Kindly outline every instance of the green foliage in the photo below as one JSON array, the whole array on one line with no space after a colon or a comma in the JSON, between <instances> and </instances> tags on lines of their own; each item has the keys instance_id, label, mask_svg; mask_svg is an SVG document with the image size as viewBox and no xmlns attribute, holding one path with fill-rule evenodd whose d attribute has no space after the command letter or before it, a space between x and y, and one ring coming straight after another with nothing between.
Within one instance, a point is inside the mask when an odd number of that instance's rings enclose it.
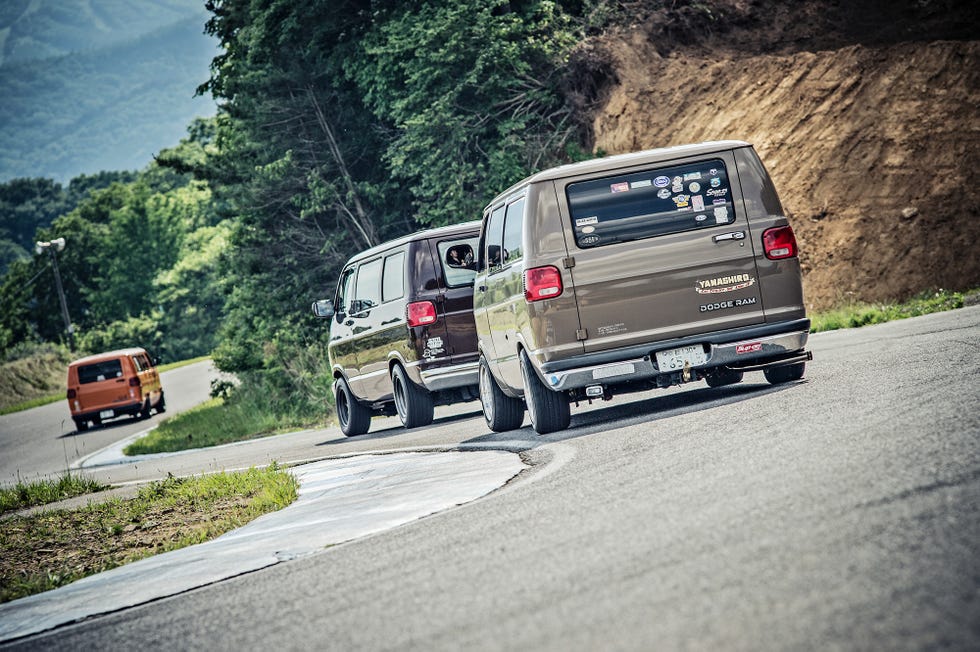
<instances>
[{"instance_id":1,"label":"green foliage","mask_svg":"<svg viewBox=\"0 0 980 652\"><path fill-rule=\"evenodd\" d=\"M964 306L966 293L976 295L978 291L967 293L951 292L940 288L938 291L925 293L906 302L875 304L858 303L845 305L838 308L813 315L811 319L811 332L817 332L847 328L854 328L959 308Z\"/></svg>"},{"instance_id":2,"label":"green foliage","mask_svg":"<svg viewBox=\"0 0 980 652\"><path fill-rule=\"evenodd\" d=\"M0 488L0 514L35 506L48 504L76 496L106 490L108 486L87 477L70 473L66 473L56 480L42 480L30 483L18 482L13 488Z\"/></svg>"}]
</instances>

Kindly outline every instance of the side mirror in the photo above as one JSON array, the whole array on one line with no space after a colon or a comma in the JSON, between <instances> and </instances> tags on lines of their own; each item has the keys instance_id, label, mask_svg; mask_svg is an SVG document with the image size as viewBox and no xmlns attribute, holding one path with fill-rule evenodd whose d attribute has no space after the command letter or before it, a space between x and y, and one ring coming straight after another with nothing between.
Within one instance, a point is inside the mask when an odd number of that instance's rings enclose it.
<instances>
[{"instance_id":1,"label":"side mirror","mask_svg":"<svg viewBox=\"0 0 980 652\"><path fill-rule=\"evenodd\" d=\"M333 304L330 299L318 300L312 304L312 311L314 315L320 318L332 318L335 312Z\"/></svg>"},{"instance_id":2,"label":"side mirror","mask_svg":"<svg viewBox=\"0 0 980 652\"><path fill-rule=\"evenodd\" d=\"M461 268L472 269L472 265L474 258L474 252L472 248L469 244L455 245L447 249L445 261L448 266L452 268Z\"/></svg>"}]
</instances>

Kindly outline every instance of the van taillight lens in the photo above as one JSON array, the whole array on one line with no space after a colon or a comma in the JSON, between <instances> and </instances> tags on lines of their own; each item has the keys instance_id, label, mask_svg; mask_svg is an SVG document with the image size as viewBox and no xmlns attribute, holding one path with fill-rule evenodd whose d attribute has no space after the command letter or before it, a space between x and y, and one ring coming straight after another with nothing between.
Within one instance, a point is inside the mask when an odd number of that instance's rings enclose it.
<instances>
[{"instance_id":1,"label":"van taillight lens","mask_svg":"<svg viewBox=\"0 0 980 652\"><path fill-rule=\"evenodd\" d=\"M67 399L72 399L76 398L77 394L76 390L74 389L68 389L67 392Z\"/></svg>"},{"instance_id":2,"label":"van taillight lens","mask_svg":"<svg viewBox=\"0 0 980 652\"><path fill-rule=\"evenodd\" d=\"M430 301L410 302L407 307L407 319L409 327L413 327L425 325L433 323L437 320L437 314L435 305Z\"/></svg>"},{"instance_id":3,"label":"van taillight lens","mask_svg":"<svg viewBox=\"0 0 980 652\"><path fill-rule=\"evenodd\" d=\"M553 266L545 266L525 270L523 276L525 300L532 302L558 297L562 292L563 288L560 270Z\"/></svg>"},{"instance_id":4,"label":"van taillight lens","mask_svg":"<svg viewBox=\"0 0 980 652\"><path fill-rule=\"evenodd\" d=\"M798 248L794 233L790 226L783 226L769 229L764 232L762 237L765 254L767 258L775 260L794 257L798 255Z\"/></svg>"},{"instance_id":5,"label":"van taillight lens","mask_svg":"<svg viewBox=\"0 0 980 652\"><path fill-rule=\"evenodd\" d=\"M132 387L136 387L140 386L140 381L138 377L130 377L128 385Z\"/></svg>"}]
</instances>

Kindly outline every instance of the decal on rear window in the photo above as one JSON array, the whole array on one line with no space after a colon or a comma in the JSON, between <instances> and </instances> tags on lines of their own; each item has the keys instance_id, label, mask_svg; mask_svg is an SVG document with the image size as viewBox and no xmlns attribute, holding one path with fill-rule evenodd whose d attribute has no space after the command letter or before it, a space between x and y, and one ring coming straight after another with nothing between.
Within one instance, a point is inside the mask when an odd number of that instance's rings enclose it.
<instances>
[{"instance_id":1,"label":"decal on rear window","mask_svg":"<svg viewBox=\"0 0 980 652\"><path fill-rule=\"evenodd\" d=\"M597 179L569 184L566 190L578 247L586 248L727 224L735 221L735 212L727 169L723 161L712 159L706 161ZM710 216L703 214L707 207Z\"/></svg>"}]
</instances>

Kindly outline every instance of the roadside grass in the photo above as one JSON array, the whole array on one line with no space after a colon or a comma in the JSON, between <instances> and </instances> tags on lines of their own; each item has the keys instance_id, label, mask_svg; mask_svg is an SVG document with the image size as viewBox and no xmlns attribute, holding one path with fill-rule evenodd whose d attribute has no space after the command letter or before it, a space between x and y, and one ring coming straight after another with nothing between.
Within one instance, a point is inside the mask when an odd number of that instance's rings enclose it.
<instances>
[{"instance_id":1,"label":"roadside grass","mask_svg":"<svg viewBox=\"0 0 980 652\"><path fill-rule=\"evenodd\" d=\"M54 393L24 401L8 406L0 408L0 416L7 414L21 411L57 402L65 399L65 390L63 387L58 393ZM166 364L158 367L159 373L209 359L208 355L195 358ZM60 372L62 376L67 376L67 362L64 369ZM63 377L61 383L65 383Z\"/></svg>"},{"instance_id":2,"label":"roadside grass","mask_svg":"<svg viewBox=\"0 0 980 652\"><path fill-rule=\"evenodd\" d=\"M206 447L257 438L310 426L307 419L285 417L261 408L250 401L234 400L226 402L224 398L213 398L195 407L162 421L159 426L143 437L125 447L123 452L127 455L167 452Z\"/></svg>"},{"instance_id":3,"label":"roadside grass","mask_svg":"<svg viewBox=\"0 0 980 652\"><path fill-rule=\"evenodd\" d=\"M14 515L0 520L0 603L63 586L81 578L153 555L206 541L239 527L263 514L281 509L296 500L298 484L294 476L275 465L267 468L189 478L169 478L141 487L136 498L124 499L115 498L76 509L59 509L22 516Z\"/></svg>"},{"instance_id":4,"label":"roadside grass","mask_svg":"<svg viewBox=\"0 0 980 652\"><path fill-rule=\"evenodd\" d=\"M818 312L811 316L811 333L848 328L853 328L955 309L963 307L970 297L976 298L980 290L974 290L964 293L941 290L924 293L906 302L873 304L869 303L856 303L844 305L828 311Z\"/></svg>"},{"instance_id":5,"label":"roadside grass","mask_svg":"<svg viewBox=\"0 0 980 652\"><path fill-rule=\"evenodd\" d=\"M0 488L0 515L34 506L44 505L81 495L107 490L109 486L80 475L67 473L56 480L42 480L29 483L19 482L11 488Z\"/></svg>"}]
</instances>

